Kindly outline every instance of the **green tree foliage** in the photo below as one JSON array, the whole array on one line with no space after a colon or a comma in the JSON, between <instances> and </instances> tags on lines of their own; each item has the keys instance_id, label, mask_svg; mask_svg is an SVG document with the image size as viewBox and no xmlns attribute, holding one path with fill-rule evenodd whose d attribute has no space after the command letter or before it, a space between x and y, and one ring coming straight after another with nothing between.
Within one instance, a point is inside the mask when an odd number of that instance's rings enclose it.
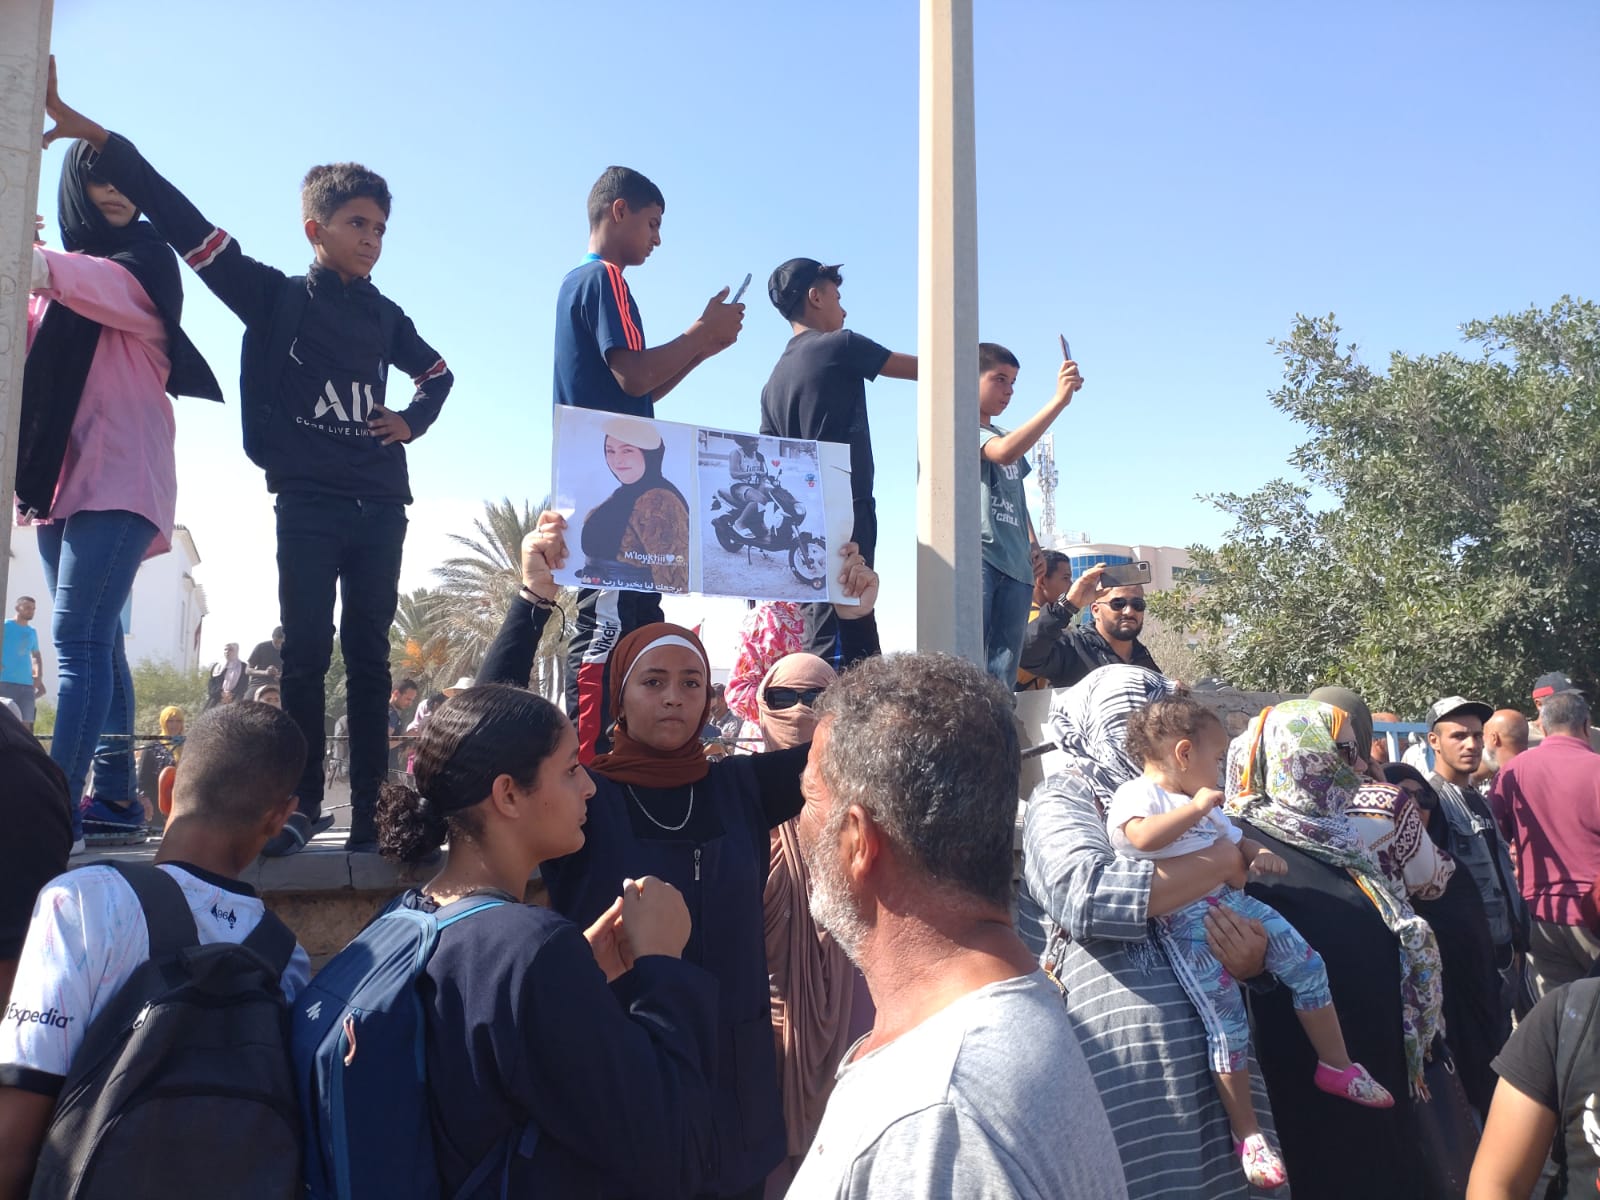
<instances>
[{"instance_id":1,"label":"green tree foliage","mask_svg":"<svg viewBox=\"0 0 1600 1200\"><path fill-rule=\"evenodd\" d=\"M1566 297L1552 307L1468 323L1461 330L1470 353L1390 357L1386 373L1371 369L1341 343L1334 318L1299 318L1289 338L1273 343L1284 364L1284 380L1271 402L1309 432L1289 461L1304 482L1277 479L1252 494L1209 497L1235 524L1219 548L1194 547L1193 562L1209 583L1182 586L1157 599L1156 611L1169 623L1200 633L1206 667L1243 688L1292 691L1338 681L1361 692L1373 707L1416 715L1441 694L1461 693L1511 707L1523 705L1536 675L1562 668L1594 696L1600 675L1600 306Z\"/></svg>"},{"instance_id":2,"label":"green tree foliage","mask_svg":"<svg viewBox=\"0 0 1600 1200\"><path fill-rule=\"evenodd\" d=\"M159 732L158 718L161 710L169 705L176 705L184 710L188 721L193 721L203 709L206 701L210 670L184 671L163 662L146 660L132 668L135 703L134 733L139 734L154 734Z\"/></svg>"}]
</instances>

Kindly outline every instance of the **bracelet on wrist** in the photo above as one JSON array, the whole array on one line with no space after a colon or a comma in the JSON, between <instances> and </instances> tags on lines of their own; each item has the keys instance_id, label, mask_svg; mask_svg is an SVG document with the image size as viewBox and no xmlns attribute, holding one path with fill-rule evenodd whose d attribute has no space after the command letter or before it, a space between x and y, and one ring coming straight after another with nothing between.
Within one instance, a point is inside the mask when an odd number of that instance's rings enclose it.
<instances>
[{"instance_id":1,"label":"bracelet on wrist","mask_svg":"<svg viewBox=\"0 0 1600 1200\"><path fill-rule=\"evenodd\" d=\"M530 587L525 584L518 590L521 597L537 608L545 610L552 610L556 604L556 597L546 598L533 591Z\"/></svg>"}]
</instances>

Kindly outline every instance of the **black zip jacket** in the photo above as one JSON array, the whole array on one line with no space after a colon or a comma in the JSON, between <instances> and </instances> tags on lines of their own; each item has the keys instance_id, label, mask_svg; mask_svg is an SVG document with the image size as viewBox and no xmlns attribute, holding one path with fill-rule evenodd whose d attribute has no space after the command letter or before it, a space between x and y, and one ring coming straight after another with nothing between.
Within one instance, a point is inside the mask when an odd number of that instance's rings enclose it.
<instances>
[{"instance_id":1,"label":"black zip jacket","mask_svg":"<svg viewBox=\"0 0 1600 1200\"><path fill-rule=\"evenodd\" d=\"M137 206L201 279L245 324L241 362L241 409L245 453L265 471L269 492L316 493L362 500L407 503L411 501L404 445L381 446L366 427L375 407L386 404L386 380L390 364L408 372L416 389L408 407L399 411L416 439L432 425L454 381L443 359L418 335L410 319L365 278L344 285L335 273L314 265L305 276L291 276L245 256L231 236L211 223L174 187L159 175L127 140L114 133L90 165Z\"/></svg>"},{"instance_id":2,"label":"black zip jacket","mask_svg":"<svg viewBox=\"0 0 1600 1200\"><path fill-rule=\"evenodd\" d=\"M1096 628L1074 623L1079 610L1059 602L1042 607L1026 628L1019 659L1019 666L1035 675L1045 677L1052 688L1072 686L1099 667L1124 663ZM1136 638L1129 664L1160 673L1160 669L1143 643Z\"/></svg>"}]
</instances>

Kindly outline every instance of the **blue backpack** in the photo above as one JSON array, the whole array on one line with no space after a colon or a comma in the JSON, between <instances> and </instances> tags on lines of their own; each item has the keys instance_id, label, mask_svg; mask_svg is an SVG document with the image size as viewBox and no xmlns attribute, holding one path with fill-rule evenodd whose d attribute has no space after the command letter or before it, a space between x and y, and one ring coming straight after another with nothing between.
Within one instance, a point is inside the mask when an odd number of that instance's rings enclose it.
<instances>
[{"instance_id":1,"label":"blue backpack","mask_svg":"<svg viewBox=\"0 0 1600 1200\"><path fill-rule=\"evenodd\" d=\"M425 1061L424 1013L418 984L444 928L511 900L470 896L431 912L397 905L381 915L321 969L296 1000L291 1024L291 1051L304 1126L304 1173L310 1200L433 1200L442 1195L433 1144ZM500 1141L454 1196L472 1196L500 1169L503 1190L513 1155L532 1155L538 1127L530 1125Z\"/></svg>"}]
</instances>

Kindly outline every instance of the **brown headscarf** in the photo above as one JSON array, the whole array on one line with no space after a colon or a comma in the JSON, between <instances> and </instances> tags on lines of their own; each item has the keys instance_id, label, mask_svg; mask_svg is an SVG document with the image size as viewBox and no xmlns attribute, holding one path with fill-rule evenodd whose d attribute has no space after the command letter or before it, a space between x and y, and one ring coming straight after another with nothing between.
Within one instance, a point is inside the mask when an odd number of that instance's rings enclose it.
<instances>
[{"instance_id":1,"label":"brown headscarf","mask_svg":"<svg viewBox=\"0 0 1600 1200\"><path fill-rule=\"evenodd\" d=\"M821 657L808 653L791 653L777 660L764 675L757 690L758 722L768 750L785 749L800 745L810 740L810 730L815 727L814 715L802 705L797 704L786 709L771 709L766 702L766 691L773 686L802 690L827 687L838 678L835 670Z\"/></svg>"},{"instance_id":2,"label":"brown headscarf","mask_svg":"<svg viewBox=\"0 0 1600 1200\"><path fill-rule=\"evenodd\" d=\"M709 717L711 698L708 657L701 641L693 631L671 623L655 623L643 626L621 639L609 660L611 712L618 714L610 752L595 758L588 769L617 783L666 788L683 786L703 780L710 769L699 739ZM636 741L627 733L622 699L624 688L634 667L646 653L663 645L683 646L697 652L706 675L702 708L691 722L692 730L685 743L673 750L660 750Z\"/></svg>"}]
</instances>

